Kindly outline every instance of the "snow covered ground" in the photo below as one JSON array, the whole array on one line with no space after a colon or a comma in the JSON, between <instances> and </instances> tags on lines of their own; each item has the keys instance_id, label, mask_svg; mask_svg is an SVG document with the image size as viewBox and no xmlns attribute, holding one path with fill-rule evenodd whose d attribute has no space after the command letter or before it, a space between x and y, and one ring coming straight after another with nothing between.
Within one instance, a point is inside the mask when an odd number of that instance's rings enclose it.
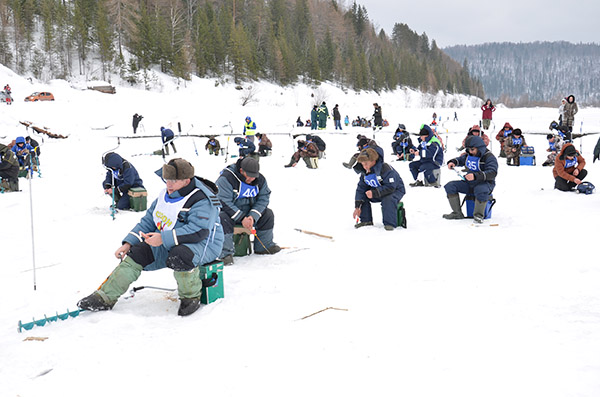
<instances>
[{"instance_id":1,"label":"snow covered ground","mask_svg":"<svg viewBox=\"0 0 600 397\"><path fill-rule=\"evenodd\" d=\"M557 117L557 109L498 109L494 114L495 132L506 121L523 130L528 143L536 147L538 167L508 167L501 159L492 218L482 227L471 227L471 221L446 221L441 215L450 211L443 189L407 187L411 180L407 162L391 162L405 180L408 229L384 231L379 208L374 206L375 226L355 231L352 216L357 175L340 164L354 153L357 133L371 133L364 128L344 128L342 135L330 128L321 135L328 144L327 155L316 170L283 167L296 147L289 134L308 133L309 128L292 128L298 115L307 120L315 95L332 107L339 104L342 115L370 117L377 101L391 125L375 136L390 160L392 130L401 122L413 133L436 112L445 121L457 111L460 122L446 122L441 131L448 129L446 160L453 157L469 126L477 122L482 112L465 97L456 98L457 109L438 107L449 98L424 96L408 90L382 94L345 92L333 86L281 88L267 83L255 83L256 101L244 107L235 86L195 79L183 89L164 77L160 93L118 86L115 96L76 88L63 81L35 85L0 66L0 83L12 85L15 104L0 107L0 143L28 133L19 122L27 120L69 138L51 139L31 135L42 143L41 177L20 181L22 192L0 195L1 226L0 231L0 397L171 395L255 396L590 396L600 396L600 270L595 249L600 212L600 193L589 196L554 191L551 169L539 166L545 159L547 125ZM176 293L143 289L132 299L121 299L111 312L83 313L76 318L17 333L17 324L75 309L78 300L94 291L118 263L112 254L142 213L120 212L113 221L109 212L110 199L103 194L101 154L117 146L116 136L132 136L131 117L136 112L144 116L139 135L159 135L160 126L182 127L183 136L176 141L178 155L192 161L198 175L214 180L230 159L211 156L204 150L205 138L189 138L184 134L218 134L242 131L243 119L249 114L274 143L274 155L261 159L261 169L273 191L270 205L276 216L275 241L285 247L297 247L270 257L245 256L224 270L225 297L187 318L178 318ZM161 147L159 138L121 139L117 152L135 165L153 199L163 183L152 173L163 165L162 157L145 155ZM581 109L576 118L576 132L600 132L600 109ZM171 270L143 273L134 286L176 287ZM598 164L592 164L592 151L599 135L588 135L581 140L590 180L600 186ZM24 103L25 95L47 89L57 97L53 103ZM33 216L37 291L34 286L31 212ZM333 240L298 233L295 227L331 236ZM456 174L444 168L442 183L456 179ZM25 341L27 337L48 338L42 341ZM494 139L491 147L497 156L499 147ZM301 319L328 307L332 309Z\"/></svg>"}]
</instances>

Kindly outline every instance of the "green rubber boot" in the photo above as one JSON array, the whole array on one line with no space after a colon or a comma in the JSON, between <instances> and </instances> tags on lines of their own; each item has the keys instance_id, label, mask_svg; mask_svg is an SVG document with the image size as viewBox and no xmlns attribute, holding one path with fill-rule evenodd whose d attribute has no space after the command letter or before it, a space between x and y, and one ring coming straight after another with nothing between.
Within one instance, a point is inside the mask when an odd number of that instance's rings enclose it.
<instances>
[{"instance_id":1,"label":"green rubber boot","mask_svg":"<svg viewBox=\"0 0 600 397\"><path fill-rule=\"evenodd\" d=\"M113 271L108 278L100 288L100 289L78 302L78 307L84 310L99 311L112 309L119 297L127 291L131 283L138 279L143 268L129 257L126 257Z\"/></svg>"},{"instance_id":2,"label":"green rubber boot","mask_svg":"<svg viewBox=\"0 0 600 397\"><path fill-rule=\"evenodd\" d=\"M178 292L181 303L178 311L178 315L185 316L192 314L200 307L200 299L202 291L202 280L201 280L198 267L197 267L190 271L174 272L174 276L178 285Z\"/></svg>"},{"instance_id":3,"label":"green rubber boot","mask_svg":"<svg viewBox=\"0 0 600 397\"><path fill-rule=\"evenodd\" d=\"M475 200L474 208L473 213L473 223L480 224L482 224L484 220L485 216L485 211L487 204L487 202L483 202L478 200Z\"/></svg>"},{"instance_id":4,"label":"green rubber boot","mask_svg":"<svg viewBox=\"0 0 600 397\"><path fill-rule=\"evenodd\" d=\"M450 214L444 214L443 217L444 219L455 220L464 219L464 215L463 215L461 207L460 198L458 194L452 194L447 196L448 198L449 203L451 207L452 211Z\"/></svg>"}]
</instances>

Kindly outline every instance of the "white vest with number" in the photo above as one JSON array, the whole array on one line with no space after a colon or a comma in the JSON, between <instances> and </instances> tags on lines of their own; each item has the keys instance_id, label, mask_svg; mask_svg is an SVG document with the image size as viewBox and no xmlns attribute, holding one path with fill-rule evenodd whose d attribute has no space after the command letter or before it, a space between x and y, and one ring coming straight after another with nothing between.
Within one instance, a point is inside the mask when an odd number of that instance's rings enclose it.
<instances>
[{"instance_id":1,"label":"white vest with number","mask_svg":"<svg viewBox=\"0 0 600 397\"><path fill-rule=\"evenodd\" d=\"M159 195L153 214L153 219L156 226L159 231L168 230L172 230L175 226L179 212L182 210L187 200L198 190L197 188L184 197L170 198L165 188Z\"/></svg>"}]
</instances>

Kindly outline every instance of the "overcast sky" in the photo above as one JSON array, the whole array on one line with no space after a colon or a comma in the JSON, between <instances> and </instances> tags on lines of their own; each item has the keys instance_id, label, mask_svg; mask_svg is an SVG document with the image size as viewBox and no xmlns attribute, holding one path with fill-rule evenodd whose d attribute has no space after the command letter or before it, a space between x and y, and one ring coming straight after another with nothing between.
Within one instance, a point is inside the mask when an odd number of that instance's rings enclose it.
<instances>
[{"instance_id":1,"label":"overcast sky","mask_svg":"<svg viewBox=\"0 0 600 397\"><path fill-rule=\"evenodd\" d=\"M459 44L479 44L487 42L515 42L556 41L563 40L575 43L600 43L600 0L492 0L486 1L462 0L431 0L427 1L411 0L356 0L357 4L362 5L367 9L370 20L378 27L377 34L382 27L390 37L395 23L404 23L419 34L426 33L430 40L435 39L439 48ZM351 5L354 0L344 0L345 5Z\"/></svg>"}]
</instances>

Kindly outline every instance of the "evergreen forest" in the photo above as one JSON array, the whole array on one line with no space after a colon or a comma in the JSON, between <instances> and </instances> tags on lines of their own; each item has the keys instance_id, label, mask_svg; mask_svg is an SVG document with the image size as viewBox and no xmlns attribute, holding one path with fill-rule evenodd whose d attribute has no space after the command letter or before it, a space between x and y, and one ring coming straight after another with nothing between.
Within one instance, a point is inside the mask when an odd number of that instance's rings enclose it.
<instances>
[{"instance_id":1,"label":"evergreen forest","mask_svg":"<svg viewBox=\"0 0 600 397\"><path fill-rule=\"evenodd\" d=\"M444 51L467 67L472 75L480 80L484 86L486 94L496 102L501 102L509 106L531 106L542 105L559 106L561 98L573 94L580 105L600 106L600 45L591 43L587 44L582 43L576 44L562 41L560 42L506 43L489 43L480 45L447 47Z\"/></svg>"},{"instance_id":2,"label":"evergreen forest","mask_svg":"<svg viewBox=\"0 0 600 397\"><path fill-rule=\"evenodd\" d=\"M420 35L410 29L408 25L396 23L390 35L383 30L376 32L365 7L354 3L347 5L337 0L0 0L0 63L23 75L29 75L44 81L82 76L109 81L115 74L135 85L149 70L159 70L183 81L195 76L222 79L232 79L237 83L263 79L285 85L301 82L309 84L331 81L343 87L358 90L392 90L399 86L407 86L427 92L441 91L484 96L482 84L471 77L466 67L448 56L424 33Z\"/></svg>"}]
</instances>

